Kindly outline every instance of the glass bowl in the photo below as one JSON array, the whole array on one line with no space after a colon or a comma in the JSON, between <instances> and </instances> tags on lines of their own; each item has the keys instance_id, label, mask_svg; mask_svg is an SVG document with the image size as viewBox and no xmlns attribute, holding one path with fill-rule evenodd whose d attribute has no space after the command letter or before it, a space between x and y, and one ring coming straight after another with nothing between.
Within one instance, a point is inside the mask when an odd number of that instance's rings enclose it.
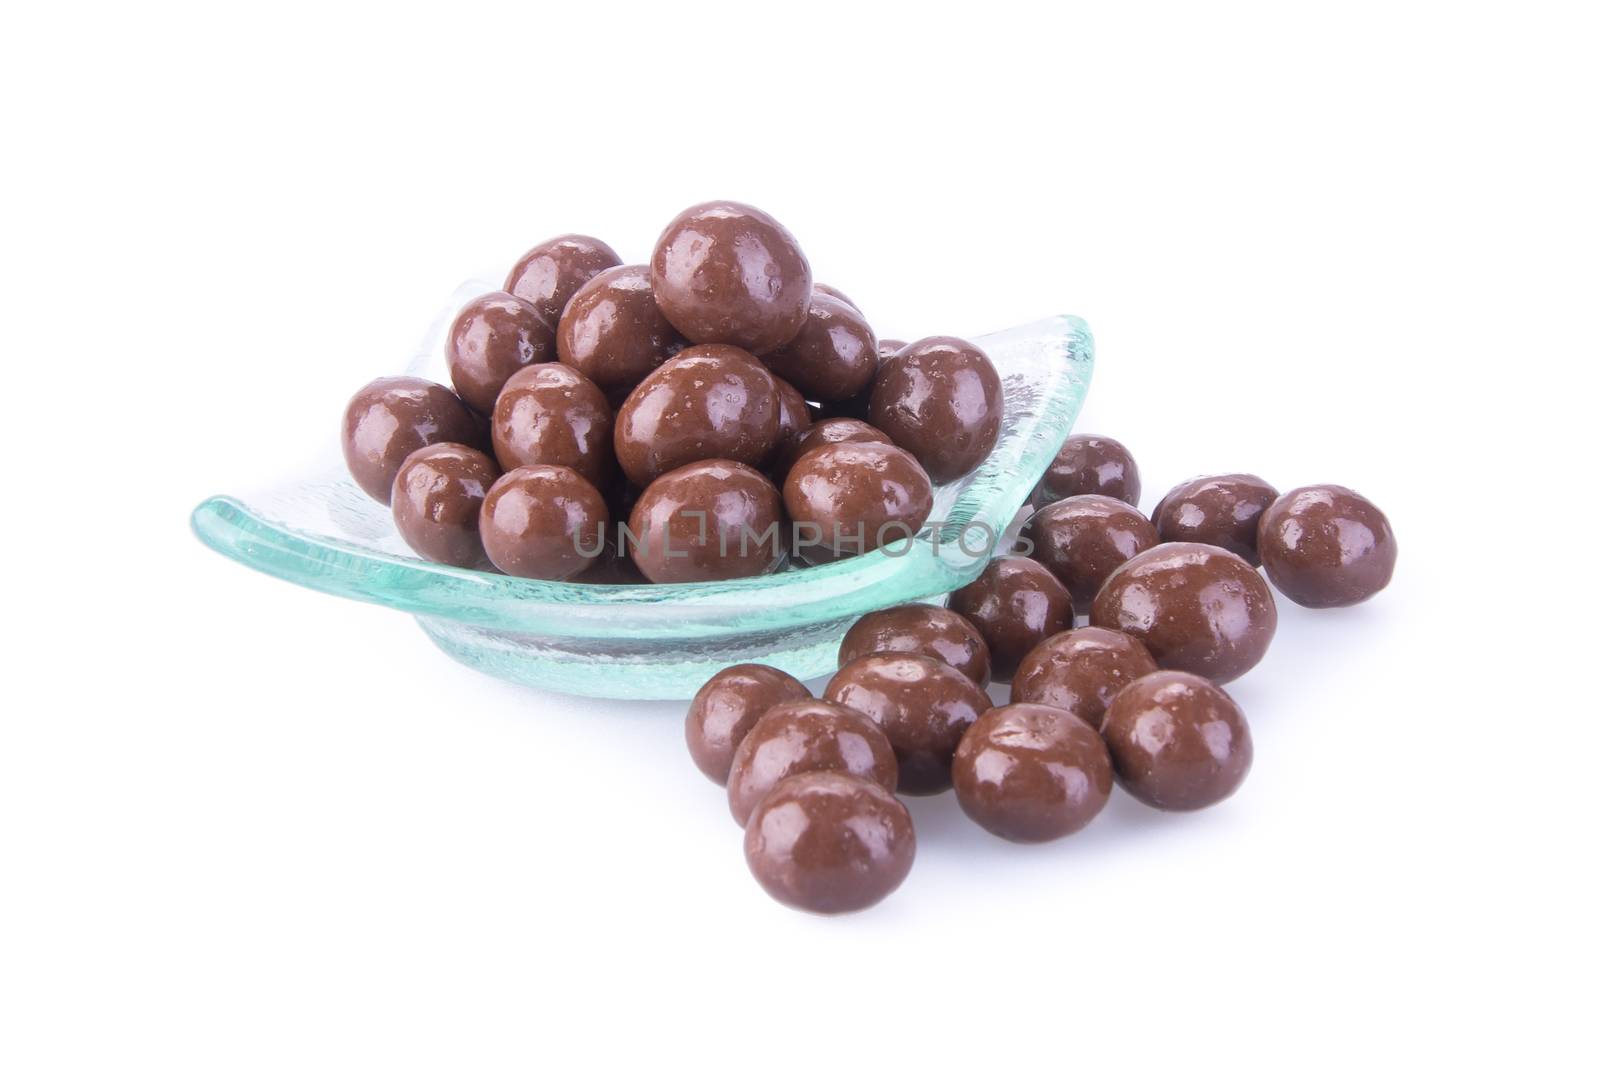
<instances>
[{"instance_id":1,"label":"glass bowl","mask_svg":"<svg viewBox=\"0 0 1600 1068\"><path fill-rule=\"evenodd\" d=\"M324 592L409 612L445 653L479 671L542 689L621 698L687 698L719 669L740 662L764 662L805 680L833 670L841 635L859 615L879 608L943 594L974 579L1068 433L1085 397L1093 369L1093 339L1084 320L1062 315L974 339L992 359L1003 381L1006 409L1002 433L990 457L969 476L936 488L930 524L914 540L842 561L730 582L629 586L538 581L435 564L418 559L398 537L389 510L363 493L347 475L336 443L337 407L331 400L327 457L306 473L257 492L208 498L192 513L192 527L203 543L248 567ZM448 384L442 343L449 323L463 303L497 287L477 281L462 286L429 332L408 373Z\"/></svg>"}]
</instances>

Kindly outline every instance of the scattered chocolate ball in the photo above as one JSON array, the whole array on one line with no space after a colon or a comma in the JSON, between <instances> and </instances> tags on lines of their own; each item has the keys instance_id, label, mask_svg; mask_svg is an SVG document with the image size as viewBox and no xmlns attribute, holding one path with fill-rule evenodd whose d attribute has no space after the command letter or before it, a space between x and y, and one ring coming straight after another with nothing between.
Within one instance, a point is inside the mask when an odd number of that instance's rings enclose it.
<instances>
[{"instance_id":1,"label":"scattered chocolate ball","mask_svg":"<svg viewBox=\"0 0 1600 1068\"><path fill-rule=\"evenodd\" d=\"M969 342L949 337L931 337L909 344L883 365L872 384L869 421L917 458L935 481L947 482L974 470L989 455L1000 433L1005 401L998 372L983 351Z\"/></svg>"},{"instance_id":2,"label":"scattered chocolate ball","mask_svg":"<svg viewBox=\"0 0 1600 1068\"><path fill-rule=\"evenodd\" d=\"M1110 700L1129 682L1159 669L1149 651L1136 639L1120 631L1091 626L1055 634L1037 646L1024 657L1012 681L1011 698L1014 702L1045 705L1070 712L1094 728L1099 728Z\"/></svg>"},{"instance_id":3,"label":"scattered chocolate ball","mask_svg":"<svg viewBox=\"0 0 1600 1068\"><path fill-rule=\"evenodd\" d=\"M1253 749L1248 725L1237 705L1220 687L1200 676L1178 671L1160 671L1138 679L1121 690L1109 706L1100 730L1109 750L1118 782L1136 799L1159 809L1186 811L1201 809L1234 794L1251 766Z\"/></svg>"},{"instance_id":4,"label":"scattered chocolate ball","mask_svg":"<svg viewBox=\"0 0 1600 1068\"><path fill-rule=\"evenodd\" d=\"M1298 604L1313 608L1341 607L1360 603L1388 586L1397 559L1397 543L1387 517L1368 498L1339 485L1313 485L1289 491L1272 503L1261 516L1259 531L1259 553L1268 576L1280 591Z\"/></svg>"},{"instance_id":5,"label":"scattered chocolate ball","mask_svg":"<svg viewBox=\"0 0 1600 1068\"><path fill-rule=\"evenodd\" d=\"M1250 474L1229 474L1191 479L1176 486L1161 500L1153 514L1154 525L1161 541L1202 543L1216 546L1237 554L1253 566L1260 566L1257 535L1261 515L1278 496L1277 491L1262 479Z\"/></svg>"},{"instance_id":6,"label":"scattered chocolate ball","mask_svg":"<svg viewBox=\"0 0 1600 1068\"><path fill-rule=\"evenodd\" d=\"M795 528L795 551L815 563L868 552L913 537L931 513L933 498L928 476L909 453L892 445L870 442L840 442L812 448L799 457L784 480L783 500Z\"/></svg>"},{"instance_id":7,"label":"scattered chocolate ball","mask_svg":"<svg viewBox=\"0 0 1600 1068\"><path fill-rule=\"evenodd\" d=\"M813 283L813 300L818 295L822 295L844 303L859 312L861 307L843 292L836 287L822 283Z\"/></svg>"},{"instance_id":8,"label":"scattered chocolate ball","mask_svg":"<svg viewBox=\"0 0 1600 1068\"><path fill-rule=\"evenodd\" d=\"M915 856L915 835L909 813L893 795L872 781L832 772L812 772L785 779L766 796L747 823L744 847L748 866L762 887L775 899L794 908L821 913L842 913L866 908L884 899L904 881Z\"/></svg>"},{"instance_id":9,"label":"scattered chocolate ball","mask_svg":"<svg viewBox=\"0 0 1600 1068\"><path fill-rule=\"evenodd\" d=\"M886 434L869 424L857 419L847 418L827 418L810 424L779 453L779 465L785 474L800 456L811 450L826 444L854 441L869 441L892 445Z\"/></svg>"},{"instance_id":10,"label":"scattered chocolate ball","mask_svg":"<svg viewBox=\"0 0 1600 1068\"><path fill-rule=\"evenodd\" d=\"M780 413L778 390L773 376L744 350L728 345L715 344L690 347L652 371L634 390L618 413L614 435L616 456L626 476L641 487L679 466L707 459L727 459L754 466L760 464L778 440Z\"/></svg>"},{"instance_id":11,"label":"scattered chocolate ball","mask_svg":"<svg viewBox=\"0 0 1600 1068\"><path fill-rule=\"evenodd\" d=\"M529 366L510 377L495 403L490 426L494 452L502 468L508 471L525 465L554 465L570 467L598 488L611 483L616 468L612 448L612 409L600 389L586 377L561 363L546 363Z\"/></svg>"},{"instance_id":12,"label":"scattered chocolate ball","mask_svg":"<svg viewBox=\"0 0 1600 1068\"><path fill-rule=\"evenodd\" d=\"M526 578L559 581L570 580L590 567L601 554L609 515L600 491L570 467L540 464L523 466L506 472L492 485L484 499L479 524L483 545L491 562L505 574Z\"/></svg>"},{"instance_id":13,"label":"scattered chocolate ball","mask_svg":"<svg viewBox=\"0 0 1600 1068\"><path fill-rule=\"evenodd\" d=\"M843 666L827 685L824 696L828 700L864 713L884 730L899 762L899 792L914 795L934 794L950 788L951 759L964 732L992 703L986 693L961 671L931 657L904 653L883 653L858 658Z\"/></svg>"},{"instance_id":14,"label":"scattered chocolate ball","mask_svg":"<svg viewBox=\"0 0 1600 1068\"><path fill-rule=\"evenodd\" d=\"M648 267L638 265L611 267L592 278L572 296L560 321L555 341L560 361L591 380L608 395L631 390L652 371L688 345L659 311L650 288Z\"/></svg>"},{"instance_id":15,"label":"scattered chocolate ball","mask_svg":"<svg viewBox=\"0 0 1600 1068\"><path fill-rule=\"evenodd\" d=\"M1002 556L990 561L978 578L950 595L949 607L974 623L989 648L994 681L1009 682L1023 657L1043 640L1074 625L1074 607L1070 593L1050 571L1036 561L1022 557Z\"/></svg>"},{"instance_id":16,"label":"scattered chocolate ball","mask_svg":"<svg viewBox=\"0 0 1600 1068\"><path fill-rule=\"evenodd\" d=\"M456 394L441 385L415 377L387 377L376 379L357 392L347 404L342 423L341 445L347 466L357 485L372 498L389 505L393 482L407 456L419 449L435 443L445 442L481 446L484 434L475 416Z\"/></svg>"},{"instance_id":17,"label":"scattered chocolate ball","mask_svg":"<svg viewBox=\"0 0 1600 1068\"><path fill-rule=\"evenodd\" d=\"M1115 569L1160 542L1154 525L1133 507L1116 498L1091 494L1070 497L1046 506L1033 514L1019 531L1022 537L1033 541L1032 558L1045 565L1067 588L1077 604L1088 604Z\"/></svg>"},{"instance_id":18,"label":"scattered chocolate ball","mask_svg":"<svg viewBox=\"0 0 1600 1068\"><path fill-rule=\"evenodd\" d=\"M445 353L454 389L465 402L481 413L490 413L502 388L511 376L528 365L553 360L556 353L555 332L532 305L506 292L492 292L468 302L455 318L446 338Z\"/></svg>"},{"instance_id":19,"label":"scattered chocolate ball","mask_svg":"<svg viewBox=\"0 0 1600 1068\"><path fill-rule=\"evenodd\" d=\"M781 348L763 359L769 368L798 387L806 397L822 401L842 401L855 396L871 386L877 365L876 340L869 325L854 306L824 294L813 297L799 334Z\"/></svg>"},{"instance_id":20,"label":"scattered chocolate ball","mask_svg":"<svg viewBox=\"0 0 1600 1068\"><path fill-rule=\"evenodd\" d=\"M696 693L689 707L685 725L686 742L694 763L709 779L726 785L736 749L757 721L771 708L782 703L808 700L812 695L802 683L783 671L762 664L740 664L719 671Z\"/></svg>"},{"instance_id":21,"label":"scattered chocolate ball","mask_svg":"<svg viewBox=\"0 0 1600 1068\"><path fill-rule=\"evenodd\" d=\"M1094 494L1116 498L1134 507L1139 505L1141 489L1138 467L1129 451L1120 442L1105 436L1081 434L1068 437L1033 492L1032 502L1037 508L1080 494Z\"/></svg>"},{"instance_id":22,"label":"scattered chocolate ball","mask_svg":"<svg viewBox=\"0 0 1600 1068\"><path fill-rule=\"evenodd\" d=\"M1122 630L1143 642L1161 667L1193 672L1220 683L1239 677L1261 660L1276 630L1277 612L1272 595L1261 575L1238 555L1212 546L1193 543L1165 543L1140 554L1111 574L1094 600L1090 616L1093 626Z\"/></svg>"},{"instance_id":23,"label":"scattered chocolate ball","mask_svg":"<svg viewBox=\"0 0 1600 1068\"><path fill-rule=\"evenodd\" d=\"M638 499L628 522L633 558L640 571L652 582L665 583L730 580L769 573L781 563L781 498L772 483L753 468L732 460L705 460L674 469L652 482Z\"/></svg>"},{"instance_id":24,"label":"scattered chocolate ball","mask_svg":"<svg viewBox=\"0 0 1600 1068\"><path fill-rule=\"evenodd\" d=\"M1035 843L1058 839L1082 829L1103 809L1110 795L1114 775L1106 745L1095 729L1071 713L1039 704L1015 703L986 711L967 731L956 752L952 769L958 804L973 821L995 835L1017 842Z\"/></svg>"},{"instance_id":25,"label":"scattered chocolate ball","mask_svg":"<svg viewBox=\"0 0 1600 1068\"><path fill-rule=\"evenodd\" d=\"M928 656L960 671L980 687L986 686L990 676L990 658L988 649L977 629L963 616L946 608L914 603L879 610L863 616L845 633L838 655L838 664L841 668L854 660L876 653L910 653Z\"/></svg>"},{"instance_id":26,"label":"scattered chocolate ball","mask_svg":"<svg viewBox=\"0 0 1600 1068\"><path fill-rule=\"evenodd\" d=\"M729 201L714 201L688 208L672 221L657 241L651 263L651 281L657 302L667 319L694 344L728 344L762 357L790 342L801 331L812 294L811 268L794 237L770 215L756 208Z\"/></svg>"},{"instance_id":27,"label":"scattered chocolate ball","mask_svg":"<svg viewBox=\"0 0 1600 1068\"><path fill-rule=\"evenodd\" d=\"M891 793L897 786L896 758L883 731L864 714L827 702L808 698L773 705L748 731L735 750L728 777L729 809L738 825L744 826L760 801L782 780L803 772L834 771L873 781Z\"/></svg>"},{"instance_id":28,"label":"scattered chocolate ball","mask_svg":"<svg viewBox=\"0 0 1600 1068\"><path fill-rule=\"evenodd\" d=\"M425 560L467 568L480 567L487 559L479 532L480 513L486 493L501 473L491 458L477 449L454 443L440 443L417 450L407 458L394 482L391 508L397 528L403 540Z\"/></svg>"},{"instance_id":29,"label":"scattered chocolate ball","mask_svg":"<svg viewBox=\"0 0 1600 1068\"><path fill-rule=\"evenodd\" d=\"M568 233L535 246L523 255L509 272L504 289L531 304L545 321L553 326L558 323L569 300L584 284L604 270L621 265L621 260L610 246L596 238Z\"/></svg>"}]
</instances>

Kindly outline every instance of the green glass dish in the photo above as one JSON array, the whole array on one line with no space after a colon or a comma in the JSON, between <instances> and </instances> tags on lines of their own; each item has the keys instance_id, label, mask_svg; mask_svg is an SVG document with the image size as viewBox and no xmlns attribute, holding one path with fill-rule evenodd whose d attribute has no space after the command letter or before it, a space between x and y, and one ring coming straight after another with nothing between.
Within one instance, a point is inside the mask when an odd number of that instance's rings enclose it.
<instances>
[{"instance_id":1,"label":"green glass dish","mask_svg":"<svg viewBox=\"0 0 1600 1068\"><path fill-rule=\"evenodd\" d=\"M1059 316L974 339L994 361L1005 388L1006 414L1000 439L988 459L969 476L936 488L931 524L913 542L823 566L788 568L767 576L730 582L625 586L537 581L429 563L416 558L398 537L388 509L360 492L343 467L331 417L327 459L302 476L255 493L208 498L192 514L192 527L203 543L244 565L307 587L412 613L430 638L450 656L480 671L538 688L586 695L631 698L686 698L717 670L740 661L770 664L804 680L832 671L843 630L866 611L946 593L975 578L1069 431L1086 395L1093 369L1093 341L1086 322L1073 316ZM443 354L444 330L461 304L495 287L485 283L463 285L429 333L409 373L448 383Z\"/></svg>"}]
</instances>

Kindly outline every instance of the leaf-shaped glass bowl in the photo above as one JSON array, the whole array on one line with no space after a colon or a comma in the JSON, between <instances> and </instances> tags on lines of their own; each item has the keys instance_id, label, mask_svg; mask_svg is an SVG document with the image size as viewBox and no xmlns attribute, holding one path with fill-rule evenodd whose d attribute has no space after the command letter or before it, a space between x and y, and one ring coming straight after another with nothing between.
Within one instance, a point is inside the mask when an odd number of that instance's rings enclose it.
<instances>
[{"instance_id":1,"label":"leaf-shaped glass bowl","mask_svg":"<svg viewBox=\"0 0 1600 1068\"><path fill-rule=\"evenodd\" d=\"M360 491L343 468L331 417L327 458L315 470L256 493L208 498L192 513L193 530L206 545L247 566L310 588L410 612L440 649L475 669L542 689L623 698L689 697L713 673L733 663L759 661L808 679L832 670L842 632L865 611L946 593L973 579L1068 433L1085 396L1093 368L1093 341L1086 323L1074 316L1059 316L974 339L992 359L1003 381L1006 417L996 447L976 472L936 489L930 524L912 541L842 561L730 582L626 586L538 581L423 562L397 535L389 510ZM443 347L445 328L463 303L496 287L486 282L462 286L426 338L408 373L448 383Z\"/></svg>"}]
</instances>

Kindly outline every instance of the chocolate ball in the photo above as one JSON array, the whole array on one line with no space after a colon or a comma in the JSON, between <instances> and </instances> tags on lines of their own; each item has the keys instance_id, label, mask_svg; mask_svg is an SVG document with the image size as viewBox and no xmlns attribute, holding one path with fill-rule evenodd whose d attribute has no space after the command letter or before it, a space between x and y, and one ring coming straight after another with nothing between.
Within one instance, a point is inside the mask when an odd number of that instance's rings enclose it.
<instances>
[{"instance_id":1,"label":"chocolate ball","mask_svg":"<svg viewBox=\"0 0 1600 1068\"><path fill-rule=\"evenodd\" d=\"M911 538L928 518L933 505L932 488L927 475L910 454L892 445L870 442L838 442L813 448L801 455L786 476L782 498L795 528L795 550L814 563L867 552Z\"/></svg>"},{"instance_id":2,"label":"chocolate ball","mask_svg":"<svg viewBox=\"0 0 1600 1068\"><path fill-rule=\"evenodd\" d=\"M671 583L726 580L751 577L773 571L781 561L781 499L773 484L753 468L731 460L706 460L678 468L653 481L638 499L628 522L631 555L640 570L652 583Z\"/></svg>"},{"instance_id":3,"label":"chocolate ball","mask_svg":"<svg viewBox=\"0 0 1600 1068\"><path fill-rule=\"evenodd\" d=\"M1107 706L1125 684L1159 669L1152 656L1140 642L1123 632L1090 626L1055 634L1038 645L1024 657L1013 678L1010 696L1014 702L1046 705L1072 713L1092 727L1099 728Z\"/></svg>"},{"instance_id":4,"label":"chocolate ball","mask_svg":"<svg viewBox=\"0 0 1600 1068\"><path fill-rule=\"evenodd\" d=\"M1067 438L1033 492L1031 501L1037 508L1080 494L1094 494L1116 498L1135 507L1139 504L1141 488L1138 467L1130 453L1120 442L1105 436L1081 434Z\"/></svg>"},{"instance_id":5,"label":"chocolate ball","mask_svg":"<svg viewBox=\"0 0 1600 1068\"><path fill-rule=\"evenodd\" d=\"M828 297L841 302L860 312L860 307L857 303L836 287L822 283L813 283L813 300L819 295Z\"/></svg>"},{"instance_id":6,"label":"chocolate ball","mask_svg":"<svg viewBox=\"0 0 1600 1068\"><path fill-rule=\"evenodd\" d=\"M771 708L781 703L808 700L812 695L802 683L783 671L762 664L739 664L719 671L701 687L691 702L685 724L685 737L691 757L698 768L714 782L726 785L736 749L757 721Z\"/></svg>"},{"instance_id":7,"label":"chocolate ball","mask_svg":"<svg viewBox=\"0 0 1600 1068\"><path fill-rule=\"evenodd\" d=\"M1397 543L1387 517L1368 498L1339 485L1316 485L1295 489L1278 498L1261 516L1259 528L1259 551L1268 576L1280 591L1298 604L1313 608L1349 606L1366 600L1388 585L1396 563Z\"/></svg>"},{"instance_id":8,"label":"chocolate ball","mask_svg":"<svg viewBox=\"0 0 1600 1068\"><path fill-rule=\"evenodd\" d=\"M480 522L483 545L493 565L510 576L557 581L570 580L591 567L604 550L605 528L610 518L602 496L594 486L571 468L552 465L526 465L507 472L494 483L484 499Z\"/></svg>"},{"instance_id":9,"label":"chocolate ball","mask_svg":"<svg viewBox=\"0 0 1600 1068\"><path fill-rule=\"evenodd\" d=\"M1178 811L1201 809L1234 794L1251 766L1253 749L1249 727L1236 703L1220 687L1197 675L1169 670L1146 675L1124 687L1110 704L1101 728L1118 781L1133 797L1156 808Z\"/></svg>"},{"instance_id":10,"label":"chocolate ball","mask_svg":"<svg viewBox=\"0 0 1600 1068\"><path fill-rule=\"evenodd\" d=\"M961 671L931 657L904 653L882 653L858 658L843 666L827 684L824 698L866 714L884 730L899 762L899 791L911 795L934 794L950 788L950 761L965 730L993 704L985 692Z\"/></svg>"},{"instance_id":11,"label":"chocolate ball","mask_svg":"<svg viewBox=\"0 0 1600 1068\"><path fill-rule=\"evenodd\" d=\"M826 914L854 911L876 904L898 887L909 872L915 853L915 834L908 811L892 794L871 781L833 772L812 772L785 779L766 796L746 825L744 848L748 867L767 893L789 907Z\"/></svg>"},{"instance_id":12,"label":"chocolate ball","mask_svg":"<svg viewBox=\"0 0 1600 1068\"><path fill-rule=\"evenodd\" d=\"M965 814L992 834L1017 842L1034 843L1058 839L1082 829L1103 809L1110 795L1114 775L1105 744L1096 730L1071 713L1039 704L1015 703L986 711L965 734L954 756L953 777L957 799Z\"/></svg>"},{"instance_id":13,"label":"chocolate ball","mask_svg":"<svg viewBox=\"0 0 1600 1068\"><path fill-rule=\"evenodd\" d=\"M604 270L621 265L621 260L610 246L595 238L568 233L533 247L520 258L508 274L504 289L533 305L546 322L553 325L558 323L569 300L584 284Z\"/></svg>"},{"instance_id":14,"label":"chocolate ball","mask_svg":"<svg viewBox=\"0 0 1600 1068\"><path fill-rule=\"evenodd\" d=\"M612 411L603 393L583 375L557 362L530 366L510 377L494 406L491 431L495 456L506 471L525 465L556 465L570 467L598 488L606 486L614 477L615 463L612 451Z\"/></svg>"},{"instance_id":15,"label":"chocolate ball","mask_svg":"<svg viewBox=\"0 0 1600 1068\"><path fill-rule=\"evenodd\" d=\"M588 378L609 395L630 390L655 369L688 344L659 312L650 287L648 268L639 264L607 269L585 283L569 300L555 337L560 361Z\"/></svg>"},{"instance_id":16,"label":"chocolate ball","mask_svg":"<svg viewBox=\"0 0 1600 1068\"><path fill-rule=\"evenodd\" d=\"M827 418L810 424L780 451L778 465L785 474L800 456L813 449L826 444L849 441L871 441L886 444L892 444L885 433L860 420L849 418Z\"/></svg>"},{"instance_id":17,"label":"chocolate ball","mask_svg":"<svg viewBox=\"0 0 1600 1068\"><path fill-rule=\"evenodd\" d=\"M479 450L453 443L440 443L417 450L407 458L394 482L391 507L396 526L404 542L426 560L467 568L480 567L487 559L479 532L480 513L486 493L501 473L491 458Z\"/></svg>"},{"instance_id":18,"label":"chocolate ball","mask_svg":"<svg viewBox=\"0 0 1600 1068\"><path fill-rule=\"evenodd\" d=\"M1246 473L1195 478L1179 484L1162 499L1153 513L1153 523L1162 542L1188 542L1210 544L1235 553L1254 566L1260 566L1257 535L1261 515L1277 497L1277 491L1262 479Z\"/></svg>"},{"instance_id":19,"label":"chocolate ball","mask_svg":"<svg viewBox=\"0 0 1600 1068\"><path fill-rule=\"evenodd\" d=\"M1019 534L1033 543L1031 557L1046 566L1067 588L1077 604L1088 605L1108 576L1125 562L1160 542L1154 526L1137 509L1117 499L1099 495L1078 495L1046 506L1029 517Z\"/></svg>"},{"instance_id":20,"label":"chocolate ball","mask_svg":"<svg viewBox=\"0 0 1600 1068\"><path fill-rule=\"evenodd\" d=\"M877 653L911 653L931 657L960 671L980 687L986 686L990 676L990 661L988 649L976 628L964 617L946 608L914 603L879 610L863 616L845 633L838 655L838 663L841 668L856 659Z\"/></svg>"},{"instance_id":21,"label":"chocolate ball","mask_svg":"<svg viewBox=\"0 0 1600 1068\"><path fill-rule=\"evenodd\" d=\"M777 438L774 446L768 457L769 463L781 460L812 425L812 410L798 390L780 377L774 376L779 412ZM786 473L788 467L784 465L782 473Z\"/></svg>"},{"instance_id":22,"label":"chocolate ball","mask_svg":"<svg viewBox=\"0 0 1600 1068\"><path fill-rule=\"evenodd\" d=\"M694 344L726 344L740 347L760 357L792 341L804 323L812 292L812 271L793 236L772 217L756 208L729 201L715 201L693 206L677 216L658 239L651 262L651 281L660 310L677 329Z\"/></svg>"},{"instance_id":23,"label":"chocolate ball","mask_svg":"<svg viewBox=\"0 0 1600 1068\"><path fill-rule=\"evenodd\" d=\"M906 346L907 342L899 339L879 339L878 344L878 353L881 361L897 354Z\"/></svg>"},{"instance_id":24,"label":"chocolate ball","mask_svg":"<svg viewBox=\"0 0 1600 1068\"><path fill-rule=\"evenodd\" d=\"M491 413L501 389L512 375L529 365L555 359L555 331L529 303L506 292L495 292L476 298L463 307L454 320L446 339L445 352L453 385L462 399L475 409L486 414Z\"/></svg>"},{"instance_id":25,"label":"chocolate ball","mask_svg":"<svg viewBox=\"0 0 1600 1068\"><path fill-rule=\"evenodd\" d=\"M1037 561L1017 556L1002 556L991 561L976 580L950 594L949 607L972 622L984 639L990 651L993 680L1001 682L1009 681L1023 657L1043 640L1074 625L1074 610L1071 596L1059 580Z\"/></svg>"},{"instance_id":26,"label":"chocolate ball","mask_svg":"<svg viewBox=\"0 0 1600 1068\"><path fill-rule=\"evenodd\" d=\"M860 393L871 385L877 364L876 340L870 327L857 309L849 304L826 295L816 295L812 300L800 332L787 345L763 358L769 369L791 382L807 397L822 401L843 401Z\"/></svg>"},{"instance_id":27,"label":"chocolate ball","mask_svg":"<svg viewBox=\"0 0 1600 1068\"><path fill-rule=\"evenodd\" d=\"M389 505L393 482L407 456L426 445L448 442L477 446L483 443L482 429L475 416L456 394L441 385L411 376L378 378L358 391L346 405L342 426L341 444L347 466L357 486L376 500Z\"/></svg>"},{"instance_id":28,"label":"chocolate ball","mask_svg":"<svg viewBox=\"0 0 1600 1068\"><path fill-rule=\"evenodd\" d=\"M780 420L778 392L773 376L745 351L728 345L697 345L681 352L649 374L634 390L618 413L614 435L616 456L628 478L642 487L676 467L706 459L727 459L758 466L777 442Z\"/></svg>"},{"instance_id":29,"label":"chocolate ball","mask_svg":"<svg viewBox=\"0 0 1600 1068\"><path fill-rule=\"evenodd\" d=\"M1092 625L1124 631L1144 643L1160 667L1192 672L1224 683L1243 674L1262 659L1276 629L1276 605L1263 577L1240 557L1223 549L1195 543L1165 543L1140 554L1111 574L1094 600L1090 615Z\"/></svg>"},{"instance_id":30,"label":"chocolate ball","mask_svg":"<svg viewBox=\"0 0 1600 1068\"><path fill-rule=\"evenodd\" d=\"M861 713L823 701L808 697L774 705L752 726L736 748L728 776L729 811L742 827L761 800L782 780L803 772L834 771L873 781L892 793L897 783L896 759L883 730Z\"/></svg>"},{"instance_id":31,"label":"chocolate ball","mask_svg":"<svg viewBox=\"0 0 1600 1068\"><path fill-rule=\"evenodd\" d=\"M1004 409L1002 385L996 369L982 350L969 342L949 337L931 337L909 344L882 366L872 385L869 420L915 456L936 482L948 482L973 470L989 455L1000 433Z\"/></svg>"}]
</instances>

